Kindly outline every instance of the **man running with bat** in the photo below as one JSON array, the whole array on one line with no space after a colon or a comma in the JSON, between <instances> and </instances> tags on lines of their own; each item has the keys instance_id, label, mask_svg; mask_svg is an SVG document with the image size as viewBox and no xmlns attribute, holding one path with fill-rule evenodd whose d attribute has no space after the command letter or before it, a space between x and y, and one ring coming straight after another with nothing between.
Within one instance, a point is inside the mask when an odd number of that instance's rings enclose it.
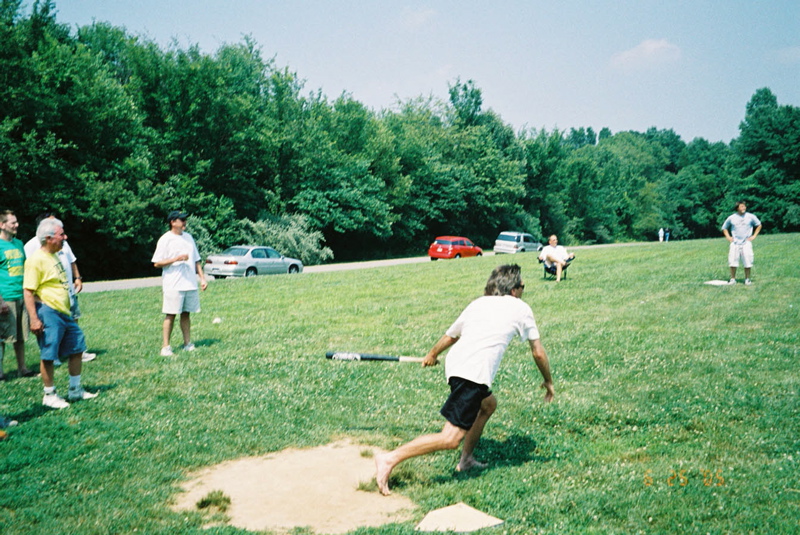
<instances>
[{"instance_id":1,"label":"man running with bat","mask_svg":"<svg viewBox=\"0 0 800 535\"><path fill-rule=\"evenodd\" d=\"M390 495L389 478L394 468L404 460L440 450L455 449L463 442L462 454L455 470L462 471L486 466L473 458L473 452L487 422L497 407L497 401L490 388L508 344L516 334L529 343L534 360L544 380L540 388L546 389L545 402L553 400L554 392L548 358L539 338L539 333L530 306L521 299L524 288L519 265L502 265L494 269L486 284L484 295L470 304L423 359L422 366L436 366L441 353L452 347L447 356L445 370L451 392L440 412L447 420L441 432L418 437L392 451L375 457L377 486L383 495Z\"/></svg>"}]
</instances>

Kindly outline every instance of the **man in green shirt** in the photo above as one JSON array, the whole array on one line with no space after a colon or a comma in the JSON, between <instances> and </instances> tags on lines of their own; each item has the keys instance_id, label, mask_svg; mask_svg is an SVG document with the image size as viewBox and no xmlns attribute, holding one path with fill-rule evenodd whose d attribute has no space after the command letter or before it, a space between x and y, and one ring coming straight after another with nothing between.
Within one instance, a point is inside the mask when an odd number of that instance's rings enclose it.
<instances>
[{"instance_id":1,"label":"man in green shirt","mask_svg":"<svg viewBox=\"0 0 800 535\"><path fill-rule=\"evenodd\" d=\"M23 281L25 256L22 242L16 238L19 224L15 214L9 210L0 212L0 381L5 379L2 366L6 342L13 344L17 362L18 376L28 377L35 376L35 372L27 368L25 361L25 342L29 331L28 326L29 322L23 299Z\"/></svg>"}]
</instances>

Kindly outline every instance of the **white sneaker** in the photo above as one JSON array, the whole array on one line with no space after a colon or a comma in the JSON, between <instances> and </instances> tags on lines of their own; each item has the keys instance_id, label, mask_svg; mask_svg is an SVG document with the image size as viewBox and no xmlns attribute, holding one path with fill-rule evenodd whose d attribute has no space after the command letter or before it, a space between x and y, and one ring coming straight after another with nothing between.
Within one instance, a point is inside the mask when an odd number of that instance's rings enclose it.
<instances>
[{"instance_id":1,"label":"white sneaker","mask_svg":"<svg viewBox=\"0 0 800 535\"><path fill-rule=\"evenodd\" d=\"M43 405L50 408L55 409L61 409L69 407L68 403L54 392L55 393L49 394L45 394L43 398Z\"/></svg>"},{"instance_id":2,"label":"white sneaker","mask_svg":"<svg viewBox=\"0 0 800 535\"><path fill-rule=\"evenodd\" d=\"M736 280L737 279L731 278L728 283L730 285L735 285L737 283Z\"/></svg>"},{"instance_id":3,"label":"white sneaker","mask_svg":"<svg viewBox=\"0 0 800 535\"><path fill-rule=\"evenodd\" d=\"M94 353L84 352L82 355L82 362L88 362L92 361L98 356Z\"/></svg>"},{"instance_id":4,"label":"white sneaker","mask_svg":"<svg viewBox=\"0 0 800 535\"><path fill-rule=\"evenodd\" d=\"M194 351L196 348L194 344L192 343L191 343L184 345L183 348L184 351Z\"/></svg>"},{"instance_id":5,"label":"white sneaker","mask_svg":"<svg viewBox=\"0 0 800 535\"><path fill-rule=\"evenodd\" d=\"M160 355L164 357L174 356L174 354L171 348L171 346L163 346L161 350Z\"/></svg>"},{"instance_id":6,"label":"white sneaker","mask_svg":"<svg viewBox=\"0 0 800 535\"><path fill-rule=\"evenodd\" d=\"M745 285L751 285L752 283L751 279L747 278L746 280L745 278Z\"/></svg>"},{"instance_id":7,"label":"white sneaker","mask_svg":"<svg viewBox=\"0 0 800 535\"><path fill-rule=\"evenodd\" d=\"M94 398L99 395L96 393L90 393L86 391L81 387L77 388L78 389L69 388L68 395L69 400L72 401L86 400Z\"/></svg>"}]
</instances>

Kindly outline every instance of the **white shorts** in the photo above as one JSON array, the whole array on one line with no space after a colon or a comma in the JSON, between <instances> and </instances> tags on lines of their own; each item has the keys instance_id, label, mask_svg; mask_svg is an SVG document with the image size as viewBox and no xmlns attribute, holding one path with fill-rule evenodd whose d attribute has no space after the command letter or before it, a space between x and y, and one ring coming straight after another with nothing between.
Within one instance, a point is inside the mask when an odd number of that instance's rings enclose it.
<instances>
[{"instance_id":1,"label":"white shorts","mask_svg":"<svg viewBox=\"0 0 800 535\"><path fill-rule=\"evenodd\" d=\"M192 313L200 312L200 308L199 291L195 289L187 291L163 291L163 304L162 311L164 314L175 315L185 312Z\"/></svg>"},{"instance_id":2,"label":"white shorts","mask_svg":"<svg viewBox=\"0 0 800 535\"><path fill-rule=\"evenodd\" d=\"M752 268L754 261L754 256L752 242L750 241L746 241L742 244L736 244L732 242L729 249L729 258L728 256L729 267L739 267L740 258L744 268Z\"/></svg>"}]
</instances>

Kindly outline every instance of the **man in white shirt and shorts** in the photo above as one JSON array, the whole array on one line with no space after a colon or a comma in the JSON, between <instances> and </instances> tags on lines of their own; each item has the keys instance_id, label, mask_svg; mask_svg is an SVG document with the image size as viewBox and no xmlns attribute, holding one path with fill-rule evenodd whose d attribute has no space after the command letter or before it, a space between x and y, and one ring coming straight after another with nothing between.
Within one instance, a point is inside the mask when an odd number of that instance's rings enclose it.
<instances>
[{"instance_id":1,"label":"man in white shirt and shorts","mask_svg":"<svg viewBox=\"0 0 800 535\"><path fill-rule=\"evenodd\" d=\"M401 462L409 458L446 449L455 449L463 442L462 454L456 469L460 471L486 466L473 458L473 452L488 420L498 405L490 387L508 345L516 334L529 343L533 357L544 380L540 388L546 389L545 402L553 400L554 393L548 357L539 339L539 332L530 306L521 299L524 288L519 265L503 265L494 269L487 283L484 294L469 305L424 358L422 367L438 365L438 355L450 348L444 369L452 392L440 411L447 421L440 433L421 436L392 451L375 457L377 486L383 495L389 495L389 480L392 470Z\"/></svg>"},{"instance_id":2,"label":"man in white shirt and shorts","mask_svg":"<svg viewBox=\"0 0 800 535\"><path fill-rule=\"evenodd\" d=\"M556 269L556 282L560 282L563 271L567 266L576 256L572 253L568 253L564 247L558 244L558 239L556 235L551 235L548 241L548 245L542 248L540 252L539 259L544 262L548 269L555 265Z\"/></svg>"},{"instance_id":3,"label":"man in white shirt and shorts","mask_svg":"<svg viewBox=\"0 0 800 535\"><path fill-rule=\"evenodd\" d=\"M759 219L747 211L746 202L740 201L735 204L735 213L730 215L723 224L721 229L725 237L730 243L728 261L730 269L730 277L729 284L736 284L736 272L740 262L743 264L745 272L745 285L752 284L750 276L754 260L754 256L752 242L761 231L762 225Z\"/></svg>"},{"instance_id":4,"label":"man in white shirt and shorts","mask_svg":"<svg viewBox=\"0 0 800 535\"><path fill-rule=\"evenodd\" d=\"M201 259L193 237L185 231L187 214L175 210L166 217L171 229L160 237L152 260L154 267L162 269L163 312L165 316L162 329L162 343L161 356L170 356L174 354L170 344L175 318L180 313L180 326L183 338L183 350L192 351L196 348L191 341L191 323L190 314L200 311L198 284L198 276L202 291L208 287L201 265Z\"/></svg>"}]
</instances>

